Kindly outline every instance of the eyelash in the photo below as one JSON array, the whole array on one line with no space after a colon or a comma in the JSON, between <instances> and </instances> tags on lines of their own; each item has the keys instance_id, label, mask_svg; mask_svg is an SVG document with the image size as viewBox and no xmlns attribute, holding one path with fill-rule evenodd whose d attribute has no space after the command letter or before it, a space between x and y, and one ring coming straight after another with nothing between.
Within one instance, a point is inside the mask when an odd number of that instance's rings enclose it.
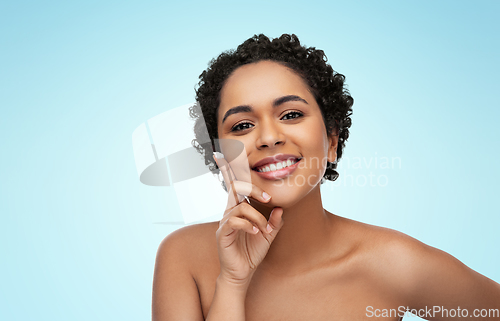
<instances>
[{"instance_id":1,"label":"eyelash","mask_svg":"<svg viewBox=\"0 0 500 321\"><path fill-rule=\"evenodd\" d=\"M243 129L239 129L237 128L243 125L250 125L254 126L249 122L242 122L235 125L231 128L231 132L236 132L244 130L251 128L252 127L241 128ZM292 111L287 113L280 119L283 119L287 116L290 115L294 114L295 115L299 115L290 119L284 119L286 120L291 120L302 117L303 115L303 113L298 111Z\"/></svg>"}]
</instances>

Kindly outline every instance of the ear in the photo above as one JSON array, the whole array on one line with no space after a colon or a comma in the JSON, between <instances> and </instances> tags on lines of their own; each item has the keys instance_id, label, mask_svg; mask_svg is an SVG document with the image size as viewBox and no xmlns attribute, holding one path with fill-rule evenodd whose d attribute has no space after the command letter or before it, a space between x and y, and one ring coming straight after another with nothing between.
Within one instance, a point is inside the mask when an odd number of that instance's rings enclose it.
<instances>
[{"instance_id":1,"label":"ear","mask_svg":"<svg viewBox=\"0 0 500 321\"><path fill-rule=\"evenodd\" d=\"M338 141L339 135L338 135L335 130L334 133L332 133L328 139L329 143L328 156L328 162L335 162L337 159L337 153Z\"/></svg>"}]
</instances>

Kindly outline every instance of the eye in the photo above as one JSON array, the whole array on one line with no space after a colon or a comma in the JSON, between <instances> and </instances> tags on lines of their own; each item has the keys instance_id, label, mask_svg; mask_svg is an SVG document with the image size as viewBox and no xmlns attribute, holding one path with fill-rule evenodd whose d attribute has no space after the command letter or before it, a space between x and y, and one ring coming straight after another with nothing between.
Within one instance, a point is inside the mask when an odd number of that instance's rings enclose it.
<instances>
[{"instance_id":1,"label":"eye","mask_svg":"<svg viewBox=\"0 0 500 321\"><path fill-rule=\"evenodd\" d=\"M284 115L281 119L284 120L289 120L299 118L303 116L303 113L296 111L291 111Z\"/></svg>"},{"instance_id":2,"label":"eye","mask_svg":"<svg viewBox=\"0 0 500 321\"><path fill-rule=\"evenodd\" d=\"M231 132L235 132L240 131L247 129L248 129L254 126L254 125L248 122L242 122L237 124L231 128Z\"/></svg>"}]
</instances>

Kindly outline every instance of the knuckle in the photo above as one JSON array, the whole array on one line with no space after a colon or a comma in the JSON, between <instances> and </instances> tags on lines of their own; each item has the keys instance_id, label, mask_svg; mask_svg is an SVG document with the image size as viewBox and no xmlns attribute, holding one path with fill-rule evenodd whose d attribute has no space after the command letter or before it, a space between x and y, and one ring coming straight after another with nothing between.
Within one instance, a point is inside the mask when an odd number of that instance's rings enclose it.
<instances>
[{"instance_id":1,"label":"knuckle","mask_svg":"<svg viewBox=\"0 0 500 321\"><path fill-rule=\"evenodd\" d=\"M227 224L232 227L234 227L238 220L237 221L237 217L233 216L231 217L227 220Z\"/></svg>"},{"instance_id":2,"label":"knuckle","mask_svg":"<svg viewBox=\"0 0 500 321\"><path fill-rule=\"evenodd\" d=\"M244 202L240 203L239 207L246 212L247 212L251 209L253 209L253 207L249 204L247 202Z\"/></svg>"},{"instance_id":3,"label":"knuckle","mask_svg":"<svg viewBox=\"0 0 500 321\"><path fill-rule=\"evenodd\" d=\"M229 218L233 216L238 215L238 214L240 210L238 205L233 207L228 211L227 216Z\"/></svg>"}]
</instances>

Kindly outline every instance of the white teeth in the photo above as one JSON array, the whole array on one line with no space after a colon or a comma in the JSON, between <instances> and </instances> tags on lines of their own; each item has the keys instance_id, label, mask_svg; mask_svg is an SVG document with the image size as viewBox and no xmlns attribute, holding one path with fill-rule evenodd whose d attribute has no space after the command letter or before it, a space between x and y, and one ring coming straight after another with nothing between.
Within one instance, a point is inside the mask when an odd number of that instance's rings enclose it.
<instances>
[{"instance_id":1,"label":"white teeth","mask_svg":"<svg viewBox=\"0 0 500 321\"><path fill-rule=\"evenodd\" d=\"M274 164L268 164L267 166L259 168L258 171L261 172L266 172L279 170L285 168L294 164L298 161L297 160L293 160L293 161L289 159L286 161L278 162Z\"/></svg>"}]
</instances>

